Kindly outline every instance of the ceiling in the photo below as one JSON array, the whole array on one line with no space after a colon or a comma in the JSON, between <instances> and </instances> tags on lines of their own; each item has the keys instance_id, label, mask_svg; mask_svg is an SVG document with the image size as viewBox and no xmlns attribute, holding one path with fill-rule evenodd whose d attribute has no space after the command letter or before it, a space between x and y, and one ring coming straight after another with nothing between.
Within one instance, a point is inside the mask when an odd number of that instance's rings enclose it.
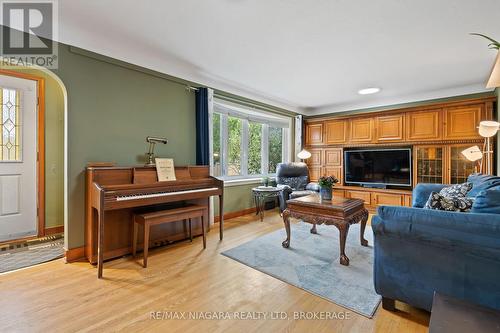
<instances>
[{"instance_id":1,"label":"ceiling","mask_svg":"<svg viewBox=\"0 0 500 333\"><path fill-rule=\"evenodd\" d=\"M126 0L59 0L59 41L232 93L306 114L328 113L486 91L485 85L497 52L488 49L486 40L468 34L472 32L481 32L500 40L500 0L467 1L463 0L385 0L381 1L365 0L216 0L210 1L178 0L152 0L148 1ZM379 87L383 90L376 95L364 96L356 94L359 89L373 86Z\"/></svg>"}]
</instances>

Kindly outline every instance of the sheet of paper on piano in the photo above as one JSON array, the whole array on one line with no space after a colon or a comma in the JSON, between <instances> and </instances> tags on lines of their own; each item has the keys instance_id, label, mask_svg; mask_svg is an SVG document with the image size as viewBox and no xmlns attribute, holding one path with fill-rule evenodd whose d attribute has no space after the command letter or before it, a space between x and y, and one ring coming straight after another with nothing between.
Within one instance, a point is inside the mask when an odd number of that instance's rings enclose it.
<instances>
[{"instance_id":1,"label":"sheet of paper on piano","mask_svg":"<svg viewBox=\"0 0 500 333\"><path fill-rule=\"evenodd\" d=\"M175 172L174 163L173 159L169 158L156 158L155 161L158 178L158 181L171 181L176 180Z\"/></svg>"}]
</instances>

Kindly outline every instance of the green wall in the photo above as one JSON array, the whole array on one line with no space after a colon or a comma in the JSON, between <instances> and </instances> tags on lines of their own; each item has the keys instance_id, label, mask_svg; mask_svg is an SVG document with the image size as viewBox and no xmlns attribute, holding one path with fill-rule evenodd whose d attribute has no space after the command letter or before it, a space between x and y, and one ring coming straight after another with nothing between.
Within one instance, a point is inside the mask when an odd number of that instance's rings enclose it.
<instances>
[{"instance_id":1,"label":"green wall","mask_svg":"<svg viewBox=\"0 0 500 333\"><path fill-rule=\"evenodd\" d=\"M45 144L46 148L45 161L46 166L45 173L46 190L45 195L46 199L45 226L47 228L64 225L64 97L63 92L58 82L50 75L40 70L32 69L16 69L15 71L21 72L45 78Z\"/></svg>"}]
</instances>

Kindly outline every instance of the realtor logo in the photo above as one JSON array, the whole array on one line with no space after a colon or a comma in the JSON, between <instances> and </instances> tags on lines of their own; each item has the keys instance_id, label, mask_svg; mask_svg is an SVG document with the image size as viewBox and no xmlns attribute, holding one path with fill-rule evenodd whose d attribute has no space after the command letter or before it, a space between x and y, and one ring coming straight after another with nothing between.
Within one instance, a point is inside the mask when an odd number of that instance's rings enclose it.
<instances>
[{"instance_id":1,"label":"realtor logo","mask_svg":"<svg viewBox=\"0 0 500 333\"><path fill-rule=\"evenodd\" d=\"M57 3L54 1L1 1L1 7L2 31L1 35L0 52L2 57L1 62L1 67L16 66L25 66L36 65L54 69L57 68L57 44L52 41L56 39L57 25Z\"/></svg>"}]
</instances>

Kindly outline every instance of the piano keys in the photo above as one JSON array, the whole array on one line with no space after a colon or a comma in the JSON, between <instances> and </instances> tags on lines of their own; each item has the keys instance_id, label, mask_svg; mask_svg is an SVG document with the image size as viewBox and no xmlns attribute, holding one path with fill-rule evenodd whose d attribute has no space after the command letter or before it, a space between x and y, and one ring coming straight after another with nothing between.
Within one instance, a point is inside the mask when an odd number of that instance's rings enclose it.
<instances>
[{"instance_id":1,"label":"piano keys","mask_svg":"<svg viewBox=\"0 0 500 333\"><path fill-rule=\"evenodd\" d=\"M85 240L85 254L89 262L98 264L98 277L102 278L103 261L131 253L131 234L133 226L133 214L137 212L146 212L177 207L187 204L193 204L209 206L209 197L218 195L220 216L223 217L223 181L210 176L208 166L197 166L175 167L176 181L158 182L155 167L92 167L87 167L86 176L86 217ZM188 231L183 222L179 222L156 226L151 231L151 240L167 242L188 238ZM201 234L201 221L193 221L193 235ZM220 239L223 239L223 220L222 217L219 226ZM204 221L209 221L209 216L203 216Z\"/></svg>"}]
</instances>

